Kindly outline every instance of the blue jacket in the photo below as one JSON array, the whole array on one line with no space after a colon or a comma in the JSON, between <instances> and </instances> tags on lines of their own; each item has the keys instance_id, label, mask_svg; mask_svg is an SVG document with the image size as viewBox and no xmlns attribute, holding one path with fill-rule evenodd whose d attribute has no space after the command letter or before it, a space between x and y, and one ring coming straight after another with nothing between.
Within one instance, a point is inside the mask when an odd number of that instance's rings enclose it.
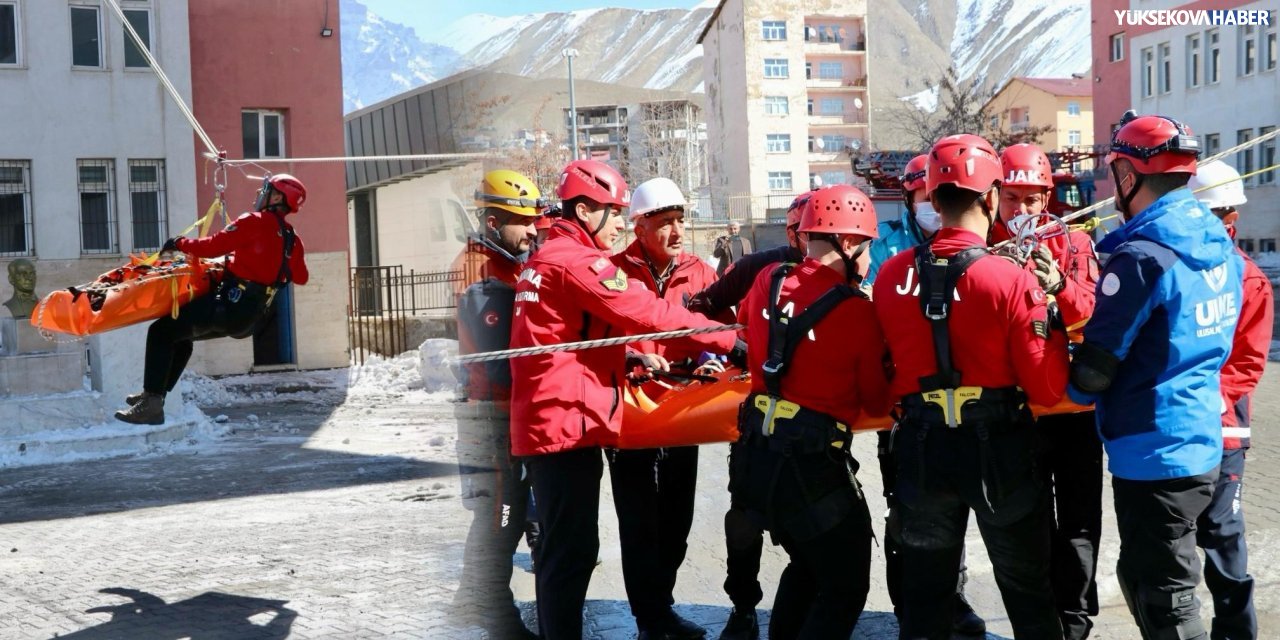
<instances>
[{"instance_id":1,"label":"blue jacket","mask_svg":"<svg viewBox=\"0 0 1280 640\"><path fill-rule=\"evenodd\" d=\"M1223 405L1219 390L1219 372L1230 351L1242 293L1243 264L1221 222L1184 188L1166 194L1097 244L1099 254L1109 254L1098 283L1096 309L1084 329L1084 342L1113 354L1120 361L1109 388L1094 397L1070 386L1068 392L1076 402L1096 401L1096 419L1113 475L1130 480L1154 480L1194 476L1208 472L1221 462L1222 450L1221 416Z\"/></svg>"},{"instance_id":2,"label":"blue jacket","mask_svg":"<svg viewBox=\"0 0 1280 640\"><path fill-rule=\"evenodd\" d=\"M923 238L919 229L912 218L912 213L904 208L898 220L886 220L878 225L878 238L872 241L870 248L870 266L864 282L869 285L873 284L880 267L889 258L904 250L912 248L924 242Z\"/></svg>"}]
</instances>

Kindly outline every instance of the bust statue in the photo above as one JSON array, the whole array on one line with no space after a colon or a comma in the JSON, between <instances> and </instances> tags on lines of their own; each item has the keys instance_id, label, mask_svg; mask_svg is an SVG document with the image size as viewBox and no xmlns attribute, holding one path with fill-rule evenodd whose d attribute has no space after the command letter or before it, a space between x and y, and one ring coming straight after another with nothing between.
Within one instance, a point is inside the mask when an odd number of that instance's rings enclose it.
<instances>
[{"instance_id":1,"label":"bust statue","mask_svg":"<svg viewBox=\"0 0 1280 640\"><path fill-rule=\"evenodd\" d=\"M18 258L8 263L8 281L14 288L14 295L3 303L14 318L29 318L39 301L35 293L36 279L36 269L33 262L24 258Z\"/></svg>"}]
</instances>

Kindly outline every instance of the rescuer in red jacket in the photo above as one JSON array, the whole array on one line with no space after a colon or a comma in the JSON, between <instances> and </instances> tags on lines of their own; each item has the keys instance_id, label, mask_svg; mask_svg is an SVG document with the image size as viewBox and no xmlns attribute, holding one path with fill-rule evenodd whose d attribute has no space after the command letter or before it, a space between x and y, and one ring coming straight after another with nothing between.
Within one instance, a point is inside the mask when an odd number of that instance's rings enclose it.
<instances>
[{"instance_id":1,"label":"rescuer in red jacket","mask_svg":"<svg viewBox=\"0 0 1280 640\"><path fill-rule=\"evenodd\" d=\"M870 300L858 288L870 262L869 243L877 235L875 210L869 199L853 186L835 185L812 192L798 230L807 236L807 258L798 265L787 263L761 272L737 315L751 349L747 353L753 388L740 413L740 445L730 461L730 482L734 500L786 550L790 560L779 581L770 622L770 638L849 638L865 604L869 588L872 525L865 498L854 476L859 465L850 452L853 425L862 410L876 417L888 413L885 345Z\"/></svg>"},{"instance_id":2,"label":"rescuer in red jacket","mask_svg":"<svg viewBox=\"0 0 1280 640\"><path fill-rule=\"evenodd\" d=\"M1210 505L1199 517L1197 523L1197 543L1205 552L1205 580L1214 602L1213 638L1257 638L1258 628L1253 598L1254 580L1248 570L1245 519L1241 504L1246 456L1251 440L1251 404L1253 392L1262 376L1271 345L1274 317L1273 290L1269 279L1245 253L1236 248L1244 261L1244 279L1238 320L1230 354L1220 373L1221 394L1223 399L1223 458ZM1220 160L1199 166L1187 186L1196 192L1196 198L1222 220L1232 238L1236 235L1235 224L1241 214L1236 207L1247 203L1239 172Z\"/></svg>"},{"instance_id":3,"label":"rescuer in red jacket","mask_svg":"<svg viewBox=\"0 0 1280 640\"><path fill-rule=\"evenodd\" d=\"M892 442L898 464L897 494L900 499L904 573L901 639L950 638L960 557L970 509L975 512L1016 637L1056 640L1063 637L1049 581L1049 493L1035 466L1032 418L1026 402L1052 406L1062 397L1068 376L1065 333L1054 328L1047 297L1031 273L988 252L985 241L999 201L1001 162L989 143L978 136L963 134L941 138L930 151L926 179L930 200L942 217L942 227L930 242L891 257L879 271L873 290L874 303L895 368L890 395L901 400L903 413Z\"/></svg>"},{"instance_id":4,"label":"rescuer in red jacket","mask_svg":"<svg viewBox=\"0 0 1280 640\"><path fill-rule=\"evenodd\" d=\"M194 341L226 337L245 338L254 334L266 320L277 291L291 283L305 285L309 278L304 258L304 244L284 217L298 211L306 198L306 189L298 179L288 174L276 174L265 178L252 212L243 214L219 233L199 239L169 238L160 252L181 251L199 259L226 256L222 280L207 294L186 304L176 318L165 316L153 322L148 331L142 392L125 398L130 408L115 414L116 419L135 424L163 424L165 395L175 387L192 354Z\"/></svg>"},{"instance_id":5,"label":"rescuer in red jacket","mask_svg":"<svg viewBox=\"0 0 1280 640\"><path fill-rule=\"evenodd\" d=\"M539 618L544 639L580 639L582 632L582 609L599 545L597 515L603 462L600 448L613 445L621 425L625 346L570 350L512 359L512 446L514 455L526 456L542 531L542 552L536 576ZM511 347L519 348L658 331L718 326L714 322L656 297L652 291L633 282L606 254L623 230L622 209L630 205L630 196L625 181L615 169L599 161L579 160L565 167L556 193L562 201L562 218L551 228L548 240L527 264L517 286ZM731 331L694 335L677 342L695 349L724 353L733 350L736 338Z\"/></svg>"},{"instance_id":6,"label":"rescuer in red jacket","mask_svg":"<svg viewBox=\"0 0 1280 640\"><path fill-rule=\"evenodd\" d=\"M1049 445L1043 458L1044 470L1052 488L1054 515L1053 522L1051 579L1066 640L1085 640L1093 625L1091 617L1099 614L1096 575L1102 524L1103 454L1093 411L1045 416L1037 420L1037 430ZM1098 265L1091 238L1080 230L1063 237L1059 228L1052 229L1026 262L1047 294L1053 296L1067 327L1083 324L1093 313ZM991 232L993 244L1011 237L1009 225L1019 215L1038 216L1047 208L1053 187L1051 166L1045 153L1035 145L1023 143L1010 146L1001 153L1002 176L999 217ZM1028 218L1027 224L1037 224L1044 219ZM1018 243L1012 242L1005 246L1014 249Z\"/></svg>"}]
</instances>

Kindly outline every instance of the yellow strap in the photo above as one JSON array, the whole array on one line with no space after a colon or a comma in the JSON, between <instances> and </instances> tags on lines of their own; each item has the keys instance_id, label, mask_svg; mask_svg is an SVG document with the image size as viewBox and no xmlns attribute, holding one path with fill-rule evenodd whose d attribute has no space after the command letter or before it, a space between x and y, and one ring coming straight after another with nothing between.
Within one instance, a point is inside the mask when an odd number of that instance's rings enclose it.
<instances>
[{"instance_id":1,"label":"yellow strap","mask_svg":"<svg viewBox=\"0 0 1280 640\"><path fill-rule=\"evenodd\" d=\"M184 236L201 224L201 232L199 237L204 237L216 213L222 202L220 198L214 201L204 216L194 222L176 236ZM161 252L157 251L146 258L141 264L150 266L156 262L160 253Z\"/></svg>"},{"instance_id":2,"label":"yellow strap","mask_svg":"<svg viewBox=\"0 0 1280 640\"><path fill-rule=\"evenodd\" d=\"M170 280L172 301L171 318L177 319L179 314L179 295L177 279L172 277Z\"/></svg>"},{"instance_id":3,"label":"yellow strap","mask_svg":"<svg viewBox=\"0 0 1280 640\"><path fill-rule=\"evenodd\" d=\"M1069 226L1072 231L1082 231L1086 233L1090 233L1105 222L1116 218L1120 214L1114 214L1109 216L1098 218L1097 217L1088 219L1081 223Z\"/></svg>"}]
</instances>

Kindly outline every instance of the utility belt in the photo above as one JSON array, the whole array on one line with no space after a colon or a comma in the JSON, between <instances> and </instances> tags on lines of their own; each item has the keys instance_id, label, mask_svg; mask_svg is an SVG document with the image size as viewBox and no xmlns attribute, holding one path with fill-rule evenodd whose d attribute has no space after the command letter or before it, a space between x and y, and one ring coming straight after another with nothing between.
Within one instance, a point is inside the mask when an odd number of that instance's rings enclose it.
<instances>
[{"instance_id":1,"label":"utility belt","mask_svg":"<svg viewBox=\"0 0 1280 640\"><path fill-rule=\"evenodd\" d=\"M224 270L222 279L214 292L217 300L233 304L259 302L264 309L271 305L278 290L275 286L261 284L240 278L229 271Z\"/></svg>"},{"instance_id":2,"label":"utility belt","mask_svg":"<svg viewBox=\"0 0 1280 640\"><path fill-rule=\"evenodd\" d=\"M952 389L941 389L911 394L902 399L904 421L919 424L926 427L943 426L950 428L980 425L988 427L1017 424L1027 411L1025 393L1017 387L991 388L965 386Z\"/></svg>"},{"instance_id":3,"label":"utility belt","mask_svg":"<svg viewBox=\"0 0 1280 640\"><path fill-rule=\"evenodd\" d=\"M848 452L852 439L852 433L849 426L824 413L806 408L793 402L765 394L750 394L740 408L739 423L742 438L752 445L773 450L784 455L825 453L833 451Z\"/></svg>"}]
</instances>

